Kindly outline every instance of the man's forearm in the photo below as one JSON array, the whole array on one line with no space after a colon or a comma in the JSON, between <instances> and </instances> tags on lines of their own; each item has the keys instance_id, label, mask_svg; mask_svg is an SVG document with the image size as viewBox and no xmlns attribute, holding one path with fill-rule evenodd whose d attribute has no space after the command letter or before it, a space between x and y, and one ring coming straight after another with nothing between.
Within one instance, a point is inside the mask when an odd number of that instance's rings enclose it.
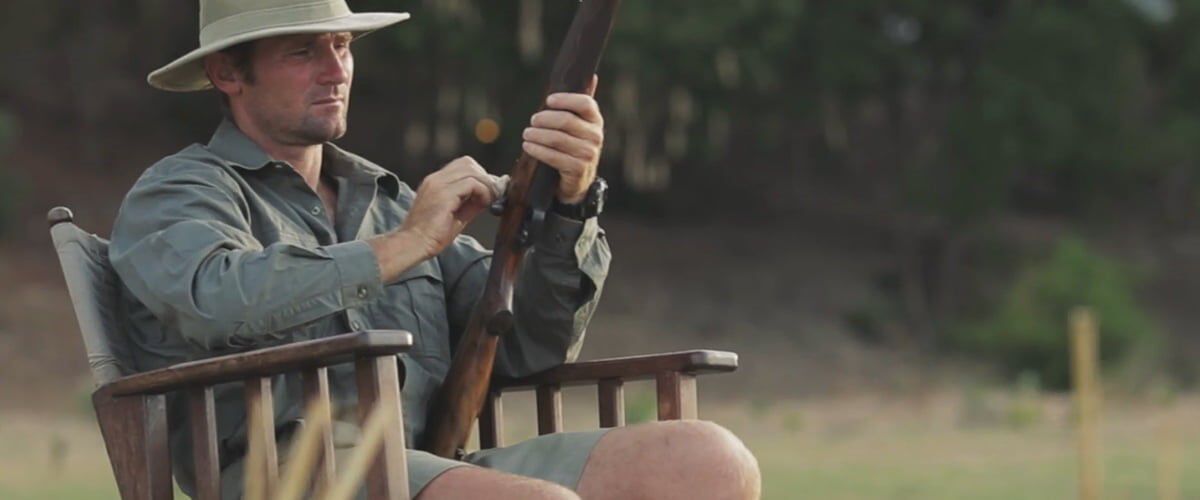
<instances>
[{"instance_id":1,"label":"man's forearm","mask_svg":"<svg viewBox=\"0 0 1200 500\"><path fill-rule=\"evenodd\" d=\"M397 230L373 237L366 240L376 255L383 283L390 284L397 280L404 272L423 261L431 257L423 243L421 238L409 230Z\"/></svg>"}]
</instances>

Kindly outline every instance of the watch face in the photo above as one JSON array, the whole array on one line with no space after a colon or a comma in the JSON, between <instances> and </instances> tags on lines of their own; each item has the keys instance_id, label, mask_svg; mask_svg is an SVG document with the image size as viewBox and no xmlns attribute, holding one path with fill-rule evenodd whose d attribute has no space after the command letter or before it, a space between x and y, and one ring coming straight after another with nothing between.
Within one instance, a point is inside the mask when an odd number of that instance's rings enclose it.
<instances>
[{"instance_id":1,"label":"watch face","mask_svg":"<svg viewBox=\"0 0 1200 500\"><path fill-rule=\"evenodd\" d=\"M603 211L608 192L608 187L607 183L603 178L597 177L593 187L595 191L593 196L591 196L594 208L592 216L599 215Z\"/></svg>"}]
</instances>

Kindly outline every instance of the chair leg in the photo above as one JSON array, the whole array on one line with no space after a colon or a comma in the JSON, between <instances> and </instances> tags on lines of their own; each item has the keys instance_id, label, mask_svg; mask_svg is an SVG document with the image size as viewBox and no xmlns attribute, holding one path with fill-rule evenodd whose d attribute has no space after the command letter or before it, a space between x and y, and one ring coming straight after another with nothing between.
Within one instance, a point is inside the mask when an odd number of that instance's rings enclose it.
<instances>
[{"instance_id":1,"label":"chair leg","mask_svg":"<svg viewBox=\"0 0 1200 500\"><path fill-rule=\"evenodd\" d=\"M121 497L125 499L171 499L173 495L170 457L169 453L165 399L163 395L113 397L102 388L92 394L93 404Z\"/></svg>"}]
</instances>

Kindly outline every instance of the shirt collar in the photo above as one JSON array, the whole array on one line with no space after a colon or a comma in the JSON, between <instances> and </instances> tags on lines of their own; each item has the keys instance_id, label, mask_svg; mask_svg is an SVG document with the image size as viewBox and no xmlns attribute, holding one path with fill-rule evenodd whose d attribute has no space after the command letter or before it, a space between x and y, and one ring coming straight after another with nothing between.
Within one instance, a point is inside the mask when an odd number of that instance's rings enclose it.
<instances>
[{"instance_id":1,"label":"shirt collar","mask_svg":"<svg viewBox=\"0 0 1200 500\"><path fill-rule=\"evenodd\" d=\"M223 119L209 142L209 149L214 153L239 167L249 170L257 170L273 161L270 156L247 136L229 119Z\"/></svg>"},{"instance_id":2,"label":"shirt collar","mask_svg":"<svg viewBox=\"0 0 1200 500\"><path fill-rule=\"evenodd\" d=\"M208 146L211 151L235 166L247 170L258 170L275 161L245 134L230 119L223 119L211 139ZM393 199L398 199L401 189L401 181L395 174L363 158L348 152L331 143L325 143L324 150L326 165L330 174L336 177L346 177L352 180L367 178L374 180L386 190Z\"/></svg>"}]
</instances>

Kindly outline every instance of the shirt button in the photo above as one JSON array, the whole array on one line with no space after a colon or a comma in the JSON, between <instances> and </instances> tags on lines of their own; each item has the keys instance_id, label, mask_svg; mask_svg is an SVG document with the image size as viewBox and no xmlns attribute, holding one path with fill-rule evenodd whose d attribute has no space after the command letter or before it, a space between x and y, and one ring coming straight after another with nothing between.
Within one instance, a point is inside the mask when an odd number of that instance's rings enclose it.
<instances>
[{"instance_id":1,"label":"shirt button","mask_svg":"<svg viewBox=\"0 0 1200 500\"><path fill-rule=\"evenodd\" d=\"M318 215L322 212L320 206L315 206L311 209L311 213L314 215Z\"/></svg>"},{"instance_id":2,"label":"shirt button","mask_svg":"<svg viewBox=\"0 0 1200 500\"><path fill-rule=\"evenodd\" d=\"M355 321L351 323L351 329L354 331L360 331L362 328L361 322Z\"/></svg>"},{"instance_id":3,"label":"shirt button","mask_svg":"<svg viewBox=\"0 0 1200 500\"><path fill-rule=\"evenodd\" d=\"M369 295L368 289L364 286L360 286L357 290L357 296L360 298L365 298Z\"/></svg>"}]
</instances>

